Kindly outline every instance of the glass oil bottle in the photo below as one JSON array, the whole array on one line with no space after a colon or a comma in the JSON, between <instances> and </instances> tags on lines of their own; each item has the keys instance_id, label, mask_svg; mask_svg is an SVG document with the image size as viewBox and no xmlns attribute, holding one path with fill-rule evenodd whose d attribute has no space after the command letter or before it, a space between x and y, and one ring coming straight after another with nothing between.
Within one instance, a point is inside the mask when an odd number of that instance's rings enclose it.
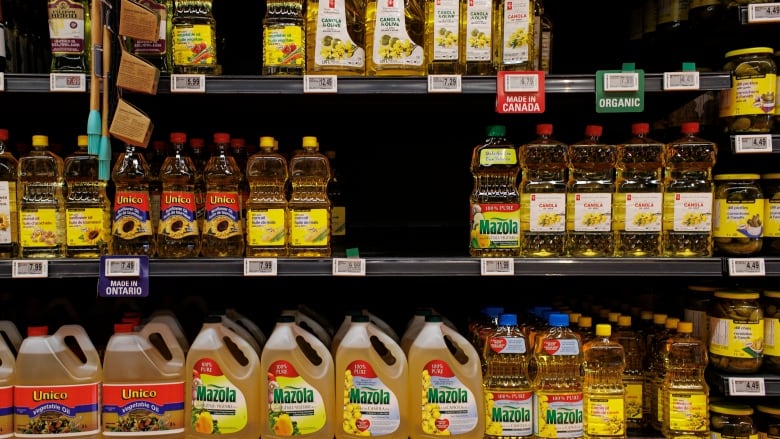
<instances>
[{"instance_id":1,"label":"glass oil bottle","mask_svg":"<svg viewBox=\"0 0 780 439\"><path fill-rule=\"evenodd\" d=\"M250 157L247 164L246 174L250 189L247 204L247 216L246 220L247 228L246 257L285 257L288 253L288 236L287 227L289 215L285 190L287 183L289 170L287 160L280 154L274 150L274 138L265 136L259 139L259 151Z\"/></svg>"},{"instance_id":2,"label":"glass oil bottle","mask_svg":"<svg viewBox=\"0 0 780 439\"><path fill-rule=\"evenodd\" d=\"M275 75L303 75L305 71L305 40L306 36L304 10L304 0L269 0L266 4L266 14L262 22L263 34L263 56L262 75L268 76Z\"/></svg>"},{"instance_id":3,"label":"glass oil bottle","mask_svg":"<svg viewBox=\"0 0 780 439\"><path fill-rule=\"evenodd\" d=\"M313 75L365 76L366 70L366 48L365 44L366 32L366 22L365 18L366 8L366 0L307 0L306 7L306 73Z\"/></svg>"},{"instance_id":4,"label":"glass oil bottle","mask_svg":"<svg viewBox=\"0 0 780 439\"><path fill-rule=\"evenodd\" d=\"M173 69L173 74L188 74L221 75L221 66L218 62L216 27L216 22L212 13L212 0L176 0L175 5L171 34Z\"/></svg>"},{"instance_id":5,"label":"glass oil bottle","mask_svg":"<svg viewBox=\"0 0 780 439\"><path fill-rule=\"evenodd\" d=\"M9 135L7 129L0 129L0 258L13 258L17 257L19 248L19 231L17 197L18 167L18 161L13 155L8 148L8 141Z\"/></svg>"},{"instance_id":6,"label":"glass oil bottle","mask_svg":"<svg viewBox=\"0 0 780 439\"><path fill-rule=\"evenodd\" d=\"M165 159L160 168L161 192L160 219L157 234L157 255L162 258L169 257L197 257L200 253L201 240L197 214L195 186L196 174L195 164L185 150L186 140L186 133L173 131L170 135L170 141L174 152Z\"/></svg>"},{"instance_id":7,"label":"glass oil bottle","mask_svg":"<svg viewBox=\"0 0 780 439\"><path fill-rule=\"evenodd\" d=\"M461 29L465 22L463 18L466 12L466 0L424 0L425 22L425 28L424 39L428 74L441 74L458 75L463 73L465 67L464 60L463 45L459 44L459 38L463 33Z\"/></svg>"},{"instance_id":8,"label":"glass oil bottle","mask_svg":"<svg viewBox=\"0 0 780 439\"><path fill-rule=\"evenodd\" d=\"M289 204L288 228L290 236L290 256L299 257L329 257L331 253L330 236L331 232L330 215L331 206L327 191L327 187L331 174L328 158L319 152L317 138L313 136L304 136L302 142L303 150L291 157L289 164L290 172L291 192Z\"/></svg>"},{"instance_id":9,"label":"glass oil bottle","mask_svg":"<svg viewBox=\"0 0 780 439\"><path fill-rule=\"evenodd\" d=\"M425 22L425 13L423 0L368 0L366 8L366 51L367 55L366 76L425 76L427 71L424 42Z\"/></svg>"},{"instance_id":10,"label":"glass oil bottle","mask_svg":"<svg viewBox=\"0 0 780 439\"><path fill-rule=\"evenodd\" d=\"M495 33L497 54L495 60L497 64L496 69L500 71L523 71L532 70L536 63L534 41L535 0L501 0L496 3L499 8L497 20L498 26Z\"/></svg>"},{"instance_id":11,"label":"glass oil bottle","mask_svg":"<svg viewBox=\"0 0 780 439\"><path fill-rule=\"evenodd\" d=\"M112 178L115 188L115 194L113 208L112 243L112 253L116 255L145 255L151 257L155 255L156 249L155 235L152 228L149 180L149 166L143 154L138 151L134 145L126 144L125 151L120 154L112 170Z\"/></svg>"},{"instance_id":12,"label":"glass oil bottle","mask_svg":"<svg viewBox=\"0 0 780 439\"><path fill-rule=\"evenodd\" d=\"M159 69L162 74L170 74L172 62L171 36L173 9L174 0L137 0L137 3L155 12L160 18L159 38L155 41L151 41L127 38L128 51L141 58L146 60Z\"/></svg>"},{"instance_id":13,"label":"glass oil bottle","mask_svg":"<svg viewBox=\"0 0 780 439\"><path fill-rule=\"evenodd\" d=\"M459 43L462 47L462 51L465 64L463 75L477 75L481 76L492 75L496 73L494 29L496 29L496 19L498 15L492 1L488 0L467 1L464 14L465 25L461 26L461 34L459 38Z\"/></svg>"},{"instance_id":14,"label":"glass oil bottle","mask_svg":"<svg viewBox=\"0 0 780 439\"><path fill-rule=\"evenodd\" d=\"M47 0L49 38L51 49L51 58L50 73L87 73L90 68L89 60L90 42L90 13L89 0Z\"/></svg>"},{"instance_id":15,"label":"glass oil bottle","mask_svg":"<svg viewBox=\"0 0 780 439\"><path fill-rule=\"evenodd\" d=\"M213 138L216 150L206 164L204 171L206 190L204 228L202 232L201 255L208 257L240 257L244 255L244 237L241 213L239 186L241 178L241 172L233 156L229 154L230 135L226 133L215 133Z\"/></svg>"}]
</instances>

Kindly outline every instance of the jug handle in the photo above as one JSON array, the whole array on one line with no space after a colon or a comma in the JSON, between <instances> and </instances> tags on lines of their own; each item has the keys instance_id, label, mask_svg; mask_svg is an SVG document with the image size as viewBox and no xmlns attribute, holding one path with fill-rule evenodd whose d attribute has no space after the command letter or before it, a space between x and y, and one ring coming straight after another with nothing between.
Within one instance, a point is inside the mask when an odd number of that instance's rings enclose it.
<instances>
[{"instance_id":1,"label":"jug handle","mask_svg":"<svg viewBox=\"0 0 780 439\"><path fill-rule=\"evenodd\" d=\"M166 361L170 363L184 363L185 359L185 355L178 340L168 325L161 322L151 321L145 324L144 324L139 333L143 337L148 339L153 334L159 334L163 340L171 354L171 359ZM155 348L155 350L160 356L164 358L159 349Z\"/></svg>"},{"instance_id":2,"label":"jug handle","mask_svg":"<svg viewBox=\"0 0 780 439\"><path fill-rule=\"evenodd\" d=\"M81 325L71 324L66 325L62 325L53 335L58 337L63 340L68 336L72 336L78 343L87 360L87 363L97 364L101 364L100 357L96 349L86 331Z\"/></svg>"}]
</instances>

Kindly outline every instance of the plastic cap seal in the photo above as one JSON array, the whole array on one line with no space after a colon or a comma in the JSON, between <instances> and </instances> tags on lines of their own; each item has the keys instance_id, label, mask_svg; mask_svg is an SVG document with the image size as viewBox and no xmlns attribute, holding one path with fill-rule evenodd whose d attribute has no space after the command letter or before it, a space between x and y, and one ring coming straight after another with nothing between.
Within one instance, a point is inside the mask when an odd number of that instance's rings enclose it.
<instances>
[{"instance_id":1,"label":"plastic cap seal","mask_svg":"<svg viewBox=\"0 0 780 439\"><path fill-rule=\"evenodd\" d=\"M501 314L499 317L499 325L504 326L513 326L517 325L517 315L512 313L508 313L510 314Z\"/></svg>"},{"instance_id":2,"label":"plastic cap seal","mask_svg":"<svg viewBox=\"0 0 780 439\"><path fill-rule=\"evenodd\" d=\"M186 133L180 132L173 132L171 133L170 134L170 142L173 143L178 144L185 143L186 141Z\"/></svg>"},{"instance_id":3,"label":"plastic cap seal","mask_svg":"<svg viewBox=\"0 0 780 439\"><path fill-rule=\"evenodd\" d=\"M568 326L569 322L569 318L568 315L559 313L550 313L548 320L548 325L558 327Z\"/></svg>"},{"instance_id":4,"label":"plastic cap seal","mask_svg":"<svg viewBox=\"0 0 780 439\"><path fill-rule=\"evenodd\" d=\"M214 142L214 143L221 144L229 143L230 141L230 134L226 133L215 133L213 138Z\"/></svg>"},{"instance_id":5,"label":"plastic cap seal","mask_svg":"<svg viewBox=\"0 0 780 439\"><path fill-rule=\"evenodd\" d=\"M537 124L536 127L536 134L539 135L551 135L553 132L553 124Z\"/></svg>"}]
</instances>

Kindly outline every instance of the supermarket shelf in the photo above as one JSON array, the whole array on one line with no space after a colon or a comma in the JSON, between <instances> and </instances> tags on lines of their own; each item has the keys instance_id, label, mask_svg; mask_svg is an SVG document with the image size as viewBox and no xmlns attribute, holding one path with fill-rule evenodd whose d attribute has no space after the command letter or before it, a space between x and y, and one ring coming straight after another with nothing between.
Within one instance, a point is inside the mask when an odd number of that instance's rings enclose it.
<instances>
[{"instance_id":1,"label":"supermarket shelf","mask_svg":"<svg viewBox=\"0 0 780 439\"><path fill-rule=\"evenodd\" d=\"M743 396L750 397L752 392L758 393L763 386L764 396L780 396L780 375L767 373L743 374L732 374L723 372L708 368L706 372L708 383L716 387L719 392L725 396ZM734 387L739 393L733 393L729 381L735 381Z\"/></svg>"},{"instance_id":2,"label":"supermarket shelf","mask_svg":"<svg viewBox=\"0 0 780 439\"><path fill-rule=\"evenodd\" d=\"M738 10L740 25L773 24L780 22L780 17L777 16L780 11L780 3L773 2L771 3L762 3L760 7L765 8L768 12L764 14L769 16L772 18L765 18L764 20L753 22L750 21L748 11L749 5L739 5ZM753 7L759 7L759 5L757 4Z\"/></svg>"}]
</instances>

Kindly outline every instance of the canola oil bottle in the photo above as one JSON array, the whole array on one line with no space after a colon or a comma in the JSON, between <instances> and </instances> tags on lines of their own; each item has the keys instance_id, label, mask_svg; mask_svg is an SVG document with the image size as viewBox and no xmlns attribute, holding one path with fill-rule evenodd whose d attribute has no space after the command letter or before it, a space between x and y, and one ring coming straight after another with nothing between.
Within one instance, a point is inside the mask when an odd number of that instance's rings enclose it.
<instances>
[{"instance_id":1,"label":"canola oil bottle","mask_svg":"<svg viewBox=\"0 0 780 439\"><path fill-rule=\"evenodd\" d=\"M365 76L366 69L366 53L365 49L366 27L365 15L366 11L366 0L306 0L306 73L312 75Z\"/></svg>"},{"instance_id":2,"label":"canola oil bottle","mask_svg":"<svg viewBox=\"0 0 780 439\"><path fill-rule=\"evenodd\" d=\"M197 216L195 185L196 181L196 171L195 164L185 150L186 142L186 133L180 132L171 132L170 137L173 153L165 158L160 167L160 178L162 186L162 190L160 202L160 219L157 232L157 253L159 257L197 257L200 253L200 231Z\"/></svg>"},{"instance_id":3,"label":"canola oil bottle","mask_svg":"<svg viewBox=\"0 0 780 439\"><path fill-rule=\"evenodd\" d=\"M584 437L589 439L614 438L623 438L627 436L625 401L625 388L623 382L623 372L625 368L625 352L623 346L619 343L610 339L612 334L611 325L607 324L596 324L595 338L583 345L583 369L584 373L583 390L583 425Z\"/></svg>"},{"instance_id":4,"label":"canola oil bottle","mask_svg":"<svg viewBox=\"0 0 780 439\"><path fill-rule=\"evenodd\" d=\"M424 0L425 22L425 55L427 62L427 74L440 74L459 75L463 74L465 69L464 46L458 43L462 32L461 27L465 24L466 0Z\"/></svg>"},{"instance_id":5,"label":"canola oil bottle","mask_svg":"<svg viewBox=\"0 0 780 439\"><path fill-rule=\"evenodd\" d=\"M201 255L208 257L240 257L244 255L244 237L241 213L239 186L242 173L233 156L229 154L230 133L215 133L213 138L216 150L208 160L203 171L206 187L205 216L201 238Z\"/></svg>"},{"instance_id":6,"label":"canola oil bottle","mask_svg":"<svg viewBox=\"0 0 780 439\"><path fill-rule=\"evenodd\" d=\"M264 136L259 139L259 151L248 158L246 169L246 177L249 184L249 198L247 202L246 235L246 257L284 257L288 255L288 218L289 212L285 189L289 178L289 170L286 158L274 150L274 139L268 136Z\"/></svg>"},{"instance_id":7,"label":"canola oil bottle","mask_svg":"<svg viewBox=\"0 0 780 439\"><path fill-rule=\"evenodd\" d=\"M18 256L19 240L18 236L19 230L17 203L18 161L13 155L8 147L8 139L9 134L7 129L0 129L0 258L13 258Z\"/></svg>"},{"instance_id":8,"label":"canola oil bottle","mask_svg":"<svg viewBox=\"0 0 780 439\"><path fill-rule=\"evenodd\" d=\"M10 346L0 337L0 437L5 438L13 437L14 427L14 387L16 379L15 376L15 352L17 351Z\"/></svg>"},{"instance_id":9,"label":"canola oil bottle","mask_svg":"<svg viewBox=\"0 0 780 439\"><path fill-rule=\"evenodd\" d=\"M367 57L366 76L424 76L427 72L427 62L425 54L424 38L425 28L425 12L423 0L368 0L366 7L366 51Z\"/></svg>"},{"instance_id":10,"label":"canola oil bottle","mask_svg":"<svg viewBox=\"0 0 780 439\"><path fill-rule=\"evenodd\" d=\"M265 439L279 439L291 436L297 436L315 439L333 439L336 425L341 424L341 419L336 417L335 404L335 380L333 359L327 347L315 336L296 324L294 316L281 315L277 319L274 327L262 352L260 367L263 379L258 380L260 405L259 413L252 415L260 418L260 435Z\"/></svg>"},{"instance_id":11,"label":"canola oil bottle","mask_svg":"<svg viewBox=\"0 0 780 439\"><path fill-rule=\"evenodd\" d=\"M497 54L495 59L497 71L523 71L532 70L535 66L536 51L534 30L535 10L535 0L500 0L495 3L498 8L496 20L498 26L495 30L496 48Z\"/></svg>"},{"instance_id":12,"label":"canola oil bottle","mask_svg":"<svg viewBox=\"0 0 780 439\"><path fill-rule=\"evenodd\" d=\"M140 255L153 256L156 252L156 241L152 225L151 205L149 183L149 167L142 153L138 152L134 145L126 144L125 150L117 159L112 171L112 177L115 187L113 210L112 239L112 253L118 255Z\"/></svg>"},{"instance_id":13,"label":"canola oil bottle","mask_svg":"<svg viewBox=\"0 0 780 439\"><path fill-rule=\"evenodd\" d=\"M327 191L327 187L331 174L329 162L326 156L320 153L317 138L313 136L304 136L302 142L303 150L292 157L289 163L289 176L291 184L291 192L289 203L288 229L290 234L289 255L295 257L327 257L331 256L330 235L331 231L330 222L330 202Z\"/></svg>"},{"instance_id":14,"label":"canola oil bottle","mask_svg":"<svg viewBox=\"0 0 780 439\"><path fill-rule=\"evenodd\" d=\"M460 27L461 32L458 42L461 48L465 65L463 75L493 76L496 72L495 52L494 48L496 43L494 33L496 26L497 9L491 0L467 0L463 18L466 23Z\"/></svg>"}]
</instances>

